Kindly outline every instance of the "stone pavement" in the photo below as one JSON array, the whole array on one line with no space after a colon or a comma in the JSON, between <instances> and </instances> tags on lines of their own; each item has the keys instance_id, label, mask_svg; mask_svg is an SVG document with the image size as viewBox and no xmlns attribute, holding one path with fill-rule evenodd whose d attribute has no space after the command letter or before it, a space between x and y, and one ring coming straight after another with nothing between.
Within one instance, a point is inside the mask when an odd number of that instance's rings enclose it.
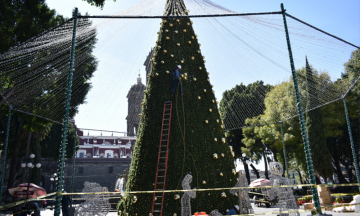
<instances>
[{"instance_id":1,"label":"stone pavement","mask_svg":"<svg viewBox=\"0 0 360 216\"><path fill-rule=\"evenodd\" d=\"M255 207L253 206L255 213L255 214L268 213L275 212L279 212L279 208L276 206L270 207L272 208L259 207ZM359 216L360 214L358 213L351 212L339 213L335 213L328 211L322 212L324 213L331 214L334 216ZM54 211L49 209L47 209L42 211L41 212L41 216L52 216L54 215ZM300 212L300 216L306 216L312 214L309 212ZM106 216L117 216L117 212L108 212L110 213ZM266 216L276 216L276 214L266 214ZM4 215L2 214L0 214L0 215ZM146 214L145 216L147 216Z\"/></svg>"}]
</instances>

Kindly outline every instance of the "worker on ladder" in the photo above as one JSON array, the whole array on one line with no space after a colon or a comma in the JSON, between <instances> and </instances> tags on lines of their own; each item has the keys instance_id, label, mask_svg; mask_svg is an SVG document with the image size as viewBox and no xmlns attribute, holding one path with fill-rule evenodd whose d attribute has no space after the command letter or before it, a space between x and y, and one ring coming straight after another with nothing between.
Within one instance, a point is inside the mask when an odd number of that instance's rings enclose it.
<instances>
[{"instance_id":1,"label":"worker on ladder","mask_svg":"<svg viewBox=\"0 0 360 216\"><path fill-rule=\"evenodd\" d=\"M180 77L180 72L179 72L181 69L181 65L177 65L176 69L172 72L173 78L173 82L171 96L173 96L175 91L175 87L176 88L178 84L180 89L181 95L183 95L183 91Z\"/></svg>"}]
</instances>

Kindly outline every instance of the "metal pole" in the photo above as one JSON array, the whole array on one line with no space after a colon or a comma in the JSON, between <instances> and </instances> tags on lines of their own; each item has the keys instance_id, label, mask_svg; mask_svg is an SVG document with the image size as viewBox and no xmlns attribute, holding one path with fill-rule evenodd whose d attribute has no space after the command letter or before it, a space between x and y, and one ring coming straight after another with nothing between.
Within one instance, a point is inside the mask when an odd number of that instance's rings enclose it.
<instances>
[{"instance_id":1,"label":"metal pole","mask_svg":"<svg viewBox=\"0 0 360 216\"><path fill-rule=\"evenodd\" d=\"M281 128L281 132L282 140L284 155L285 165L287 174L287 178L290 178L289 174L287 161L286 154L286 150L284 142L283 127L283 123L282 121L280 122Z\"/></svg>"},{"instance_id":2,"label":"metal pole","mask_svg":"<svg viewBox=\"0 0 360 216\"><path fill-rule=\"evenodd\" d=\"M357 179L358 184L360 181L359 166L357 158L356 151L354 146L354 142L352 134L351 125L349 116L347 106L345 96L343 99L344 105L346 116L347 123L349 135L351 146L353 158L356 173ZM359 192L360 190L360 184L359 186Z\"/></svg>"},{"instance_id":3,"label":"metal pole","mask_svg":"<svg viewBox=\"0 0 360 216\"><path fill-rule=\"evenodd\" d=\"M3 184L5 176L6 168L7 162L6 164L7 158L7 152L8 144L9 134L11 118L11 106L9 106L8 118L7 127L6 135L5 140L5 147L3 155L2 171L0 187L0 204L2 200L2 192Z\"/></svg>"},{"instance_id":4,"label":"metal pole","mask_svg":"<svg viewBox=\"0 0 360 216\"><path fill-rule=\"evenodd\" d=\"M307 131L305 121L303 109L301 104L301 100L297 81L297 77L294 64L292 53L290 40L286 21L286 16L284 7L282 3L281 2L281 7L283 18L286 37L288 49L291 68L292 75L293 77L294 87L296 95L296 99L298 111L300 122L301 130L306 157L306 161L311 184L315 185L316 183L314 170L313 163L311 157L311 153L309 144ZM317 188L314 186L312 186L312 193L313 197L314 205L318 214L322 214L318 194Z\"/></svg>"},{"instance_id":5,"label":"metal pole","mask_svg":"<svg viewBox=\"0 0 360 216\"><path fill-rule=\"evenodd\" d=\"M68 84L67 97L65 109L65 113L63 131L63 135L61 151L59 169L59 174L57 187L56 202L54 216L59 216L60 214L60 204L62 196L61 194L63 187L63 181L64 175L63 175L65 164L65 159L66 145L68 132L69 116L69 112L71 95L72 79L73 73L74 55L75 51L76 35L77 20L78 8L75 8L74 21L73 33L72 44L71 56L70 63L70 67L68 79Z\"/></svg>"}]
</instances>

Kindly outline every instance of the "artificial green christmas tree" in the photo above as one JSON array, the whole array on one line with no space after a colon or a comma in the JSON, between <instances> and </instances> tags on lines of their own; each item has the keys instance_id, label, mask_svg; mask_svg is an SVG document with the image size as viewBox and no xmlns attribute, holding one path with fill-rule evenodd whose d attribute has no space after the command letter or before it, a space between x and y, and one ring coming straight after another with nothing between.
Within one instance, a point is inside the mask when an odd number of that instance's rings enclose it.
<instances>
[{"instance_id":1,"label":"artificial green christmas tree","mask_svg":"<svg viewBox=\"0 0 360 216\"><path fill-rule=\"evenodd\" d=\"M225 142L225 136L213 89L205 65L205 60L201 53L199 43L192 27L192 23L189 18L163 18L152 61L152 66L145 95L137 139L135 146L127 184L127 191L153 191L156 174L164 105L165 101L173 101L172 115L166 183L166 190L182 190L181 182L188 173L193 176L190 188L202 189L217 188L229 188L234 187L237 181L231 148ZM205 211L209 213L215 209L224 214L238 202L237 196L229 193L228 189L196 192L196 198L191 199L191 205L192 213L199 211ZM122 215L150 215L153 201L153 193L139 193L137 194L129 194L118 204ZM181 197L183 193L177 192L164 194L163 215L181 215L181 199L175 199ZM168 0L164 15L171 16L181 16L189 14L182 0ZM184 93L182 97L178 89L171 97L172 79L172 73L176 65L181 65L182 82Z\"/></svg>"}]
</instances>

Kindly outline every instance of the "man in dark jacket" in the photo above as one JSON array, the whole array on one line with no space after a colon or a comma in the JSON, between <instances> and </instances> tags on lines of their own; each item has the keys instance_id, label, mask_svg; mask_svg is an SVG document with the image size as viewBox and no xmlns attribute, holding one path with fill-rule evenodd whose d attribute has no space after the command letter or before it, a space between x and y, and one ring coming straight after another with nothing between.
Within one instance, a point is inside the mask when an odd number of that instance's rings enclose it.
<instances>
[{"instance_id":1,"label":"man in dark jacket","mask_svg":"<svg viewBox=\"0 0 360 216\"><path fill-rule=\"evenodd\" d=\"M237 205L235 205L234 208L233 208L225 215L236 215L240 214L239 210L239 206Z\"/></svg>"},{"instance_id":2,"label":"man in dark jacket","mask_svg":"<svg viewBox=\"0 0 360 216\"><path fill-rule=\"evenodd\" d=\"M173 76L173 82L171 96L173 96L175 91L176 86L179 84L179 88L180 88L181 95L183 95L183 91L181 82L180 77L180 72L179 72L181 69L181 65L178 65L176 69L172 72Z\"/></svg>"},{"instance_id":3,"label":"man in dark jacket","mask_svg":"<svg viewBox=\"0 0 360 216\"><path fill-rule=\"evenodd\" d=\"M61 202L62 206L62 212L63 216L69 216L69 203L70 205L72 201L71 201L70 197L66 196L68 195L63 195Z\"/></svg>"}]
</instances>

